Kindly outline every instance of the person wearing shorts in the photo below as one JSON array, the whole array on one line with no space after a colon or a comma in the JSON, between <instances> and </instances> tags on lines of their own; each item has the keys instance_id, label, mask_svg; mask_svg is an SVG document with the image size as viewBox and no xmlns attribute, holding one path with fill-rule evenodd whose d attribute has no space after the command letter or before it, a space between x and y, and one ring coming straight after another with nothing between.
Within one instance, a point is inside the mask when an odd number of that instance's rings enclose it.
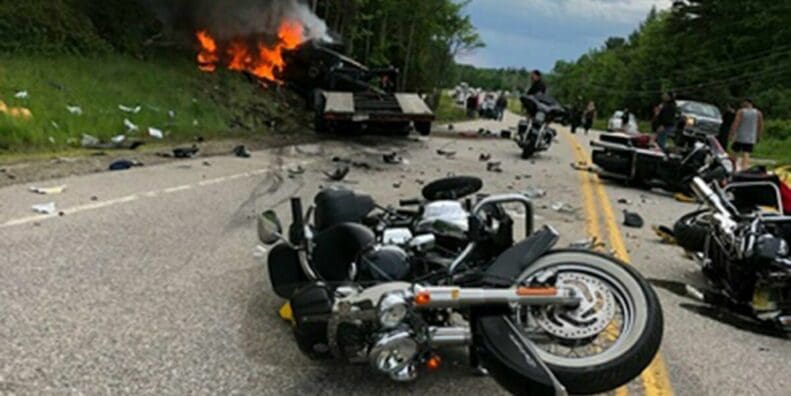
<instances>
[{"instance_id":1,"label":"person wearing shorts","mask_svg":"<svg viewBox=\"0 0 791 396\"><path fill-rule=\"evenodd\" d=\"M753 151L755 146L761 137L764 127L764 120L762 112L756 108L752 100L746 98L742 104L742 108L737 112L730 134L730 138L733 142L731 147L737 158L737 170L747 170L750 166L750 156Z\"/></svg>"}]
</instances>

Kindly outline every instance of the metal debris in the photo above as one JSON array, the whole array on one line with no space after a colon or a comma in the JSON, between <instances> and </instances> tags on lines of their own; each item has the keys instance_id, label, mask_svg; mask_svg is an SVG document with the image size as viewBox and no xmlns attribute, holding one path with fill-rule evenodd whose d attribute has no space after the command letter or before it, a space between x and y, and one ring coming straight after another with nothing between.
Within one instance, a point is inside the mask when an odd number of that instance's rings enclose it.
<instances>
[{"instance_id":1,"label":"metal debris","mask_svg":"<svg viewBox=\"0 0 791 396\"><path fill-rule=\"evenodd\" d=\"M571 205L567 203L563 202L557 202L551 205L551 210L561 213L573 214L578 210Z\"/></svg>"},{"instance_id":2,"label":"metal debris","mask_svg":"<svg viewBox=\"0 0 791 396\"><path fill-rule=\"evenodd\" d=\"M487 171L492 172L498 173L502 173L503 171L501 167L501 162L488 162L486 167Z\"/></svg>"},{"instance_id":3,"label":"metal debris","mask_svg":"<svg viewBox=\"0 0 791 396\"><path fill-rule=\"evenodd\" d=\"M545 197L548 194L545 190L531 186L526 189L523 193L524 196L530 199L537 199Z\"/></svg>"}]
</instances>

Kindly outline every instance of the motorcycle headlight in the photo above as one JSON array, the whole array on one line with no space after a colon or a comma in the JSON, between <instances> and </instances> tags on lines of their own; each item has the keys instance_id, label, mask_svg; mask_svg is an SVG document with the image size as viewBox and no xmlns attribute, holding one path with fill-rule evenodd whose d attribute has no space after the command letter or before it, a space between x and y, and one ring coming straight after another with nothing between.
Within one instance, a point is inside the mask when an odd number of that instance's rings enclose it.
<instances>
[{"instance_id":1,"label":"motorcycle headlight","mask_svg":"<svg viewBox=\"0 0 791 396\"><path fill-rule=\"evenodd\" d=\"M695 126L696 122L696 119L693 117L687 117L686 120L686 124L688 127L692 127Z\"/></svg>"},{"instance_id":2,"label":"motorcycle headlight","mask_svg":"<svg viewBox=\"0 0 791 396\"><path fill-rule=\"evenodd\" d=\"M400 324L408 314L408 304L404 296L399 293L391 293L382 297L378 305L378 317L381 325L385 328L394 328Z\"/></svg>"}]
</instances>

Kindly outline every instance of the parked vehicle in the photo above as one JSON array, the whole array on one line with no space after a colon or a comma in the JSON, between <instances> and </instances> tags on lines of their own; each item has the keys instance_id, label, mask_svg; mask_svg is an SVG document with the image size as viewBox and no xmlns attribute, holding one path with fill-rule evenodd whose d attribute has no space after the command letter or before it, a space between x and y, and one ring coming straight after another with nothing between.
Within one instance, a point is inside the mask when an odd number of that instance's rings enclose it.
<instances>
[{"instance_id":1,"label":"parked vehicle","mask_svg":"<svg viewBox=\"0 0 791 396\"><path fill-rule=\"evenodd\" d=\"M549 126L554 121L564 120L568 118L568 110L553 98L547 95L532 96L523 96L521 100L524 108L529 109L527 118L521 120L518 126L518 132L516 136L516 142L522 150L522 159L528 159L536 153L548 150L552 144L557 135L557 131Z\"/></svg>"},{"instance_id":2,"label":"parked vehicle","mask_svg":"<svg viewBox=\"0 0 791 396\"><path fill-rule=\"evenodd\" d=\"M679 122L677 130L684 131L689 134L703 134L716 136L719 132L720 127L722 123L722 116L718 108L713 105L701 102L682 100L676 101L679 114Z\"/></svg>"},{"instance_id":3,"label":"parked vehicle","mask_svg":"<svg viewBox=\"0 0 791 396\"><path fill-rule=\"evenodd\" d=\"M753 195L760 183L751 182L731 184L726 192L715 183L707 184L702 178L694 178L691 188L707 208L686 216L675 228L684 234L676 236L680 241L690 234L700 245L691 247L700 250L694 256L702 267L703 272L716 288L715 290L698 291L705 301L726 306L741 314L747 315L783 331L791 333L791 252L788 247L791 240L791 217L784 215L780 192L776 190L779 213L769 213L759 210L746 211L745 203L731 200L728 195L741 193ZM688 241L685 246L690 247Z\"/></svg>"},{"instance_id":4,"label":"parked vehicle","mask_svg":"<svg viewBox=\"0 0 791 396\"><path fill-rule=\"evenodd\" d=\"M727 179L734 170L734 163L713 135L679 134L674 151L663 152L659 147L652 144L650 135L615 133L600 134L599 140L590 142L593 147L592 160L597 167L597 173L603 178L620 181L632 185L648 188L661 188L671 192L690 192L690 182L695 177L701 177L707 181Z\"/></svg>"},{"instance_id":5,"label":"parked vehicle","mask_svg":"<svg viewBox=\"0 0 791 396\"><path fill-rule=\"evenodd\" d=\"M630 117L628 125L624 127L623 122L623 111L619 110L615 111L608 121L607 131L610 132L620 131L630 133L637 133L639 128L638 125L637 120L634 114L630 114Z\"/></svg>"},{"instance_id":6,"label":"parked vehicle","mask_svg":"<svg viewBox=\"0 0 791 396\"><path fill-rule=\"evenodd\" d=\"M468 347L471 367L487 370L500 385L514 394L556 395L604 392L624 384L642 372L656 354L662 336L662 314L658 299L651 288L635 270L610 257L586 250L553 250L559 234L547 226L515 245L511 239L513 223L501 206L509 202L524 205L527 232L532 226L532 205L523 195L492 195L477 201L458 201L480 189L479 180L456 178L437 181L424 188L424 199L405 202L418 210L399 210L377 206L369 196L352 192L317 196L316 204L304 216L300 199L292 199L293 222L287 238L274 211L263 212L257 224L261 242L274 245L267 260L274 292L289 300L297 342L303 352L314 359L334 359L367 365L397 381L413 381L422 367L435 370L441 362L440 353L448 347ZM332 209L347 208L340 214ZM378 213L365 213L378 207Z\"/></svg>"}]
</instances>

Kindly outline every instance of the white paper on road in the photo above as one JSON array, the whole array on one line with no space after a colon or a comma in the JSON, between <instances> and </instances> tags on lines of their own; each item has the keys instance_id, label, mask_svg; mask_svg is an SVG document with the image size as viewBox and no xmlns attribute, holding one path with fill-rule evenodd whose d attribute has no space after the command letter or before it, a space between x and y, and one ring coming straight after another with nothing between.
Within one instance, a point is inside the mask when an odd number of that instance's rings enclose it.
<instances>
[{"instance_id":1,"label":"white paper on road","mask_svg":"<svg viewBox=\"0 0 791 396\"><path fill-rule=\"evenodd\" d=\"M141 106L131 107L123 105L119 105L118 107L121 111L129 113L135 114L139 113L142 109Z\"/></svg>"},{"instance_id":2,"label":"white paper on road","mask_svg":"<svg viewBox=\"0 0 791 396\"><path fill-rule=\"evenodd\" d=\"M61 186L47 187L40 187L32 186L28 189L32 192L39 194L46 195L50 195L59 194L63 192L67 187L66 185L59 185Z\"/></svg>"},{"instance_id":3,"label":"white paper on road","mask_svg":"<svg viewBox=\"0 0 791 396\"><path fill-rule=\"evenodd\" d=\"M55 203L53 202L48 202L50 203L41 204L37 204L32 206L32 210L37 213L44 214L51 214L55 213L56 209Z\"/></svg>"}]
</instances>

